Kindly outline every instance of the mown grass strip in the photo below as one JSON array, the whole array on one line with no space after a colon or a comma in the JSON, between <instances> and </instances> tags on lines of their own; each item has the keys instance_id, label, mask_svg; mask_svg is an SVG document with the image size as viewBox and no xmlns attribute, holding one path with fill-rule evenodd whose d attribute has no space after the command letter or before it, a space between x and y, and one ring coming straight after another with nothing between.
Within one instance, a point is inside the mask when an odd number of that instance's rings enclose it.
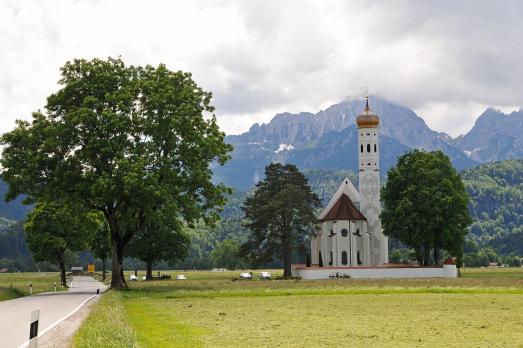
<instances>
[{"instance_id":1,"label":"mown grass strip","mask_svg":"<svg viewBox=\"0 0 523 348\"><path fill-rule=\"evenodd\" d=\"M140 329L136 331L136 337L140 346L147 347L164 348L175 347L179 348L188 347L202 347L203 343L200 341L200 337L205 334L208 330L179 322L171 307L167 306L160 299L151 301L123 301L129 321L133 327Z\"/></svg>"},{"instance_id":2,"label":"mown grass strip","mask_svg":"<svg viewBox=\"0 0 523 348\"><path fill-rule=\"evenodd\" d=\"M185 290L181 289L167 292L165 291L158 292L138 290L131 290L121 293L125 298L147 297L173 299L180 298L201 298L224 297L260 297L283 296L304 296L347 295L412 294L523 294L523 288L510 287L496 288L468 287L409 287L411 288L399 287L365 288L346 288L326 287L324 288L300 288L278 289L243 289L233 290L229 289L225 290Z\"/></svg>"},{"instance_id":3,"label":"mown grass strip","mask_svg":"<svg viewBox=\"0 0 523 348\"><path fill-rule=\"evenodd\" d=\"M84 322L76 334L73 340L73 347L103 348L108 347L116 348L122 347L138 347L138 345L133 330L128 320L127 315L122 302L121 293L110 290L104 294L95 308Z\"/></svg>"}]
</instances>

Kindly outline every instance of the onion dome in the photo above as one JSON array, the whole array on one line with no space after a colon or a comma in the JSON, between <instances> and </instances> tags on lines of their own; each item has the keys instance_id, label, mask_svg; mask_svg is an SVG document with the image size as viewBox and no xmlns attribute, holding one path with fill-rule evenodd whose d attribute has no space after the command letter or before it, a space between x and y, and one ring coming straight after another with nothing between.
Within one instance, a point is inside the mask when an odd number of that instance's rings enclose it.
<instances>
[{"instance_id":1,"label":"onion dome","mask_svg":"<svg viewBox=\"0 0 523 348\"><path fill-rule=\"evenodd\" d=\"M364 110L361 114L357 116L356 121L357 124L359 128L377 128L379 124L379 117L374 113L370 110L369 105L368 97L366 97L366 106Z\"/></svg>"}]
</instances>

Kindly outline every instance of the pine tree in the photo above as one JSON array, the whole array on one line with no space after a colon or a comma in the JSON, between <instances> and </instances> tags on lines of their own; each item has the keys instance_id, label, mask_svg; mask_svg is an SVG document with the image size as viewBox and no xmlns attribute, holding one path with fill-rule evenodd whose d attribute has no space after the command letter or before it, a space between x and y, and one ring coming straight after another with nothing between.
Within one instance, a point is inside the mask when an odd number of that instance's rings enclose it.
<instances>
[{"instance_id":1,"label":"pine tree","mask_svg":"<svg viewBox=\"0 0 523 348\"><path fill-rule=\"evenodd\" d=\"M295 166L290 164L284 165L277 163L268 165L265 169L266 178L257 184L254 195L248 198L242 208L248 221L247 225L252 233L250 238L241 248L241 253L255 263L260 262L268 262L274 257L281 257L284 267L284 278L291 277L291 264L293 252L304 249L304 242L311 234L316 221L315 208L320 206L320 199L311 189L306 178Z\"/></svg>"}]
</instances>

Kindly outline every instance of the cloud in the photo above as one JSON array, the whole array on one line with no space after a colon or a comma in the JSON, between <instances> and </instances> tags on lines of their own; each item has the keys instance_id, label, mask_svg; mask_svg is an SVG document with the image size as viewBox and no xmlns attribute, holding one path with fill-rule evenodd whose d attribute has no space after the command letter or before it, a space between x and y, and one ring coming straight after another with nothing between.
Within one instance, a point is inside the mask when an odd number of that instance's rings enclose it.
<instances>
[{"instance_id":1,"label":"cloud","mask_svg":"<svg viewBox=\"0 0 523 348\"><path fill-rule=\"evenodd\" d=\"M84 58L118 56L132 64L151 64L166 63L170 69L191 71L199 84L213 92L219 125L228 133L238 133L246 130L255 122L267 122L277 112L317 111L350 95L361 95L366 90L415 109L433 129L457 135L469 129L478 115L487 106L509 109L522 104L523 70L522 23L523 5L518 1L493 2L489 1L440 1L436 2L404 1L224 1L133 1L115 0L97 1L65 0L60 2L7 0L0 3L0 126L0 133L12 129L15 118L28 119L32 111L43 107L46 96L58 88L59 67L68 60L78 57Z\"/></svg>"}]
</instances>

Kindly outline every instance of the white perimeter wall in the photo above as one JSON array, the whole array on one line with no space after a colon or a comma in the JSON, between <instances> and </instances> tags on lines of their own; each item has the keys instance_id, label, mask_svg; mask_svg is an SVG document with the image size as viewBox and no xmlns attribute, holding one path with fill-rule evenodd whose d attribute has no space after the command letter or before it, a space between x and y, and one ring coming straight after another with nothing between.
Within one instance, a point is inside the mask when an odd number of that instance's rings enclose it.
<instances>
[{"instance_id":1,"label":"white perimeter wall","mask_svg":"<svg viewBox=\"0 0 523 348\"><path fill-rule=\"evenodd\" d=\"M339 276L348 275L352 278L457 278L457 270L455 265L445 265L440 268L344 268L306 269L292 269L292 276L310 280L317 279L328 279L332 276L336 276L337 272Z\"/></svg>"}]
</instances>

